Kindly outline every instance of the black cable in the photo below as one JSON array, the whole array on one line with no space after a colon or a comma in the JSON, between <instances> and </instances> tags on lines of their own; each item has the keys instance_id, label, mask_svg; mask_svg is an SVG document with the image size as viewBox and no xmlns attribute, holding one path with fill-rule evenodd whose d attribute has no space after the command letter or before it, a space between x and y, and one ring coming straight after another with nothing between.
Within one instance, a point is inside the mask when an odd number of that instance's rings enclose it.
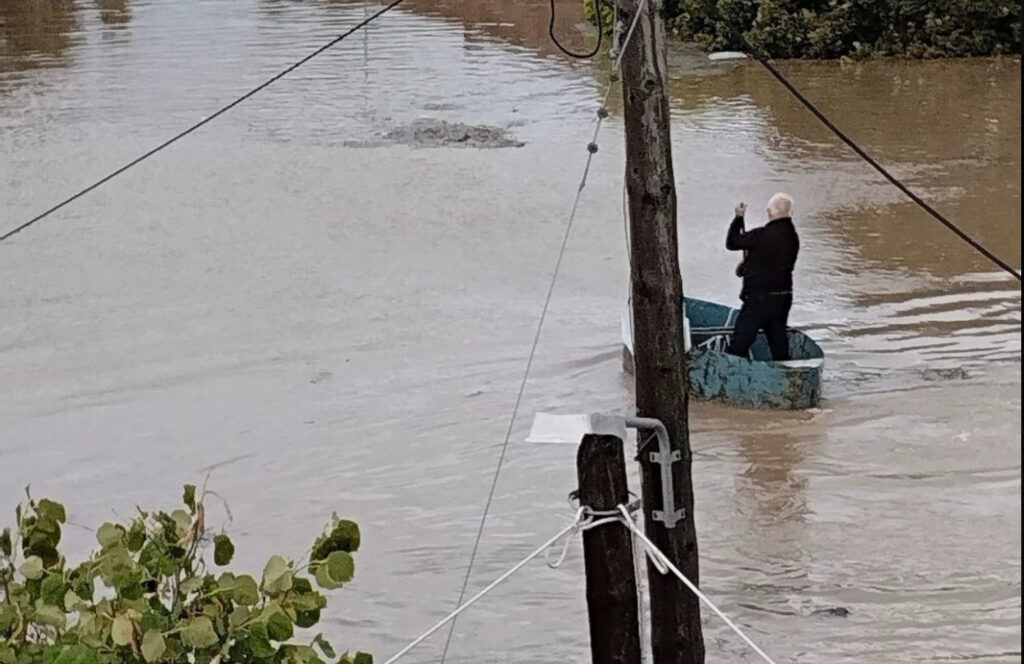
<instances>
[{"instance_id":1,"label":"black cable","mask_svg":"<svg viewBox=\"0 0 1024 664\"><path fill-rule=\"evenodd\" d=\"M589 59L598 54L603 43L604 30L603 23L601 3L597 0L592 0L596 16L598 35L598 41L593 50L588 53L576 53L569 50L560 43L555 34L556 8L556 0L550 0L549 36L554 44L561 52L570 57L578 59Z\"/></svg>"},{"instance_id":2,"label":"black cable","mask_svg":"<svg viewBox=\"0 0 1024 664\"><path fill-rule=\"evenodd\" d=\"M917 195L867 153L843 132L794 86L766 59L754 56L761 65L792 94L820 121L852 150L892 184L919 206L974 249L1012 276L1019 282L1023 279L1020 273L962 230L958 226L936 210Z\"/></svg>"},{"instance_id":3,"label":"black cable","mask_svg":"<svg viewBox=\"0 0 1024 664\"><path fill-rule=\"evenodd\" d=\"M212 121L263 90L282 78L339 43L351 35L404 2L406 0L394 0L344 33L338 36L230 103L161 144L114 171L96 182L13 229L0 236L0 242L5 241L20 232L94 190Z\"/></svg>"}]
</instances>

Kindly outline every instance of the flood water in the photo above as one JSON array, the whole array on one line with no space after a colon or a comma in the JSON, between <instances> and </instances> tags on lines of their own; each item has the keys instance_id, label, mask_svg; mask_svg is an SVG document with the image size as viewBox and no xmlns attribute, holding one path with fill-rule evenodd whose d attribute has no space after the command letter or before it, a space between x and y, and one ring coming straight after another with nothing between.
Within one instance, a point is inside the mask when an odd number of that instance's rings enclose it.
<instances>
[{"instance_id":1,"label":"flood water","mask_svg":"<svg viewBox=\"0 0 1024 664\"><path fill-rule=\"evenodd\" d=\"M9 524L24 485L70 504L69 551L81 557L93 543L88 528L140 506L174 505L182 483L208 481L231 505L241 565L257 571L271 552L299 556L333 511L361 522L365 534L355 582L333 596L324 626L334 642L387 657L454 607L558 250L610 65L568 62L548 42L546 1L418 0L387 15L237 109L0 246L0 523ZM1021 289L856 160L755 63L713 68L675 52L672 87L684 287L689 295L736 303L738 287L723 236L736 200L746 200L756 214L776 189L794 194L803 241L793 319L819 340L827 352L826 401L818 412L754 413L697 404L691 412L703 588L779 662L1021 661ZM8 230L203 117L377 9L357 2L258 0L0 0L0 232ZM1021 265L1021 76L1019 60L846 64L781 63L780 67L845 130L918 192L1013 265ZM562 526L575 483L574 448L523 444L533 412L629 411L632 389L621 371L619 324L628 282L621 204L623 157L620 105L615 102L584 194L469 588L481 588ZM558 571L536 562L461 618L448 662L584 662L588 648L579 545ZM387 141L387 133L422 118L505 128L524 148L424 148ZM754 661L718 620L705 618L709 662ZM564 1L557 26L570 46L583 48L578 2ZM434 638L405 661L436 662L444 639Z\"/></svg>"}]
</instances>

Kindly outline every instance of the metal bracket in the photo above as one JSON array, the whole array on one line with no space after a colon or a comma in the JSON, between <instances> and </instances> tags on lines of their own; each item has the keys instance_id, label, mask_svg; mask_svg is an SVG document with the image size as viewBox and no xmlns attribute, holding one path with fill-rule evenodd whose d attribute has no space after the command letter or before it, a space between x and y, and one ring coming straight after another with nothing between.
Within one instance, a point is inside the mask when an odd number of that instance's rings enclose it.
<instances>
[{"instance_id":1,"label":"metal bracket","mask_svg":"<svg viewBox=\"0 0 1024 664\"><path fill-rule=\"evenodd\" d=\"M660 466L662 498L662 510L652 510L652 519L664 523L666 528L674 528L679 521L686 518L685 510L676 508L674 501L674 483L671 464L681 461L681 451L672 449L667 429L661 421L653 418L628 417L607 414L567 415L561 416L539 413L535 417L532 430L526 442L578 443L584 434L613 435L625 442L627 429L653 431L658 441L658 451L649 453L649 461Z\"/></svg>"},{"instance_id":2,"label":"metal bracket","mask_svg":"<svg viewBox=\"0 0 1024 664\"><path fill-rule=\"evenodd\" d=\"M659 451L650 453L650 462L661 465L661 471L663 494L663 505L667 508L663 510L652 510L653 520L665 523L666 528L673 528L678 521L686 518L685 509L674 509L674 488L672 475L671 464L681 460L681 451L673 450L667 455Z\"/></svg>"}]
</instances>

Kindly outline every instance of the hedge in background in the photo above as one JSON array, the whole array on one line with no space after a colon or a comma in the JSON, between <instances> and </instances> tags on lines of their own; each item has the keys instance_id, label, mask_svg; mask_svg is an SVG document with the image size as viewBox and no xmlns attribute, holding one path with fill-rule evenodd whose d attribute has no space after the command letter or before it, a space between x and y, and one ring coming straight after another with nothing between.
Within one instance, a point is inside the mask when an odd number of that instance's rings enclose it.
<instances>
[{"instance_id":1,"label":"hedge in background","mask_svg":"<svg viewBox=\"0 0 1024 664\"><path fill-rule=\"evenodd\" d=\"M672 0L666 7L672 28L681 37L694 41L707 50L743 50L779 58L829 59L842 57L899 56L919 58L984 56L1021 53L1021 3L1017 0Z\"/></svg>"}]
</instances>

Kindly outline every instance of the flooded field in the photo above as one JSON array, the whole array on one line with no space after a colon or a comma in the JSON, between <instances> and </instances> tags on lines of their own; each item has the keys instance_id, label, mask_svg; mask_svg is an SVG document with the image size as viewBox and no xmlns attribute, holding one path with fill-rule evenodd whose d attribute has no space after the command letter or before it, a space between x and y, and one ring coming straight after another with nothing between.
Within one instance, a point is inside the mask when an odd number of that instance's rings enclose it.
<instances>
[{"instance_id":1,"label":"flooded field","mask_svg":"<svg viewBox=\"0 0 1024 664\"><path fill-rule=\"evenodd\" d=\"M0 246L0 524L8 524L25 485L70 504L69 550L83 556L94 542L88 529L136 505L172 504L184 483L205 478L231 503L240 564L256 570L271 552L297 556L334 511L361 522L365 535L355 582L335 595L324 628L339 642L386 657L454 607L575 191L610 64L567 62L547 41L547 2L414 0L168 150ZM755 211L779 188L794 194L803 241L793 319L822 343L827 353L826 402L820 411L796 414L748 413L697 403L691 413L703 586L779 662L1021 661L1021 289L905 199L844 148L755 63L713 67L676 48L672 84L684 288L691 295L734 304L739 288L723 238L735 202L745 199ZM377 6L343 1L0 0L0 233L14 227L213 111L374 11ZM781 63L779 67L847 132L934 205L1014 266L1021 266L1021 73L1018 59L941 62ZM575 481L574 448L522 444L534 411L627 411L632 390L619 365L619 321L628 287L622 211L623 127L616 101L585 191L471 582L479 589L561 527ZM448 662L583 662L588 657L581 556L576 548L561 570L534 565L460 619ZM719 622L707 619L709 662L742 662L747 654ZM579 3L560 0L559 34L581 49ZM436 662L444 639L437 638L405 661Z\"/></svg>"}]
</instances>

